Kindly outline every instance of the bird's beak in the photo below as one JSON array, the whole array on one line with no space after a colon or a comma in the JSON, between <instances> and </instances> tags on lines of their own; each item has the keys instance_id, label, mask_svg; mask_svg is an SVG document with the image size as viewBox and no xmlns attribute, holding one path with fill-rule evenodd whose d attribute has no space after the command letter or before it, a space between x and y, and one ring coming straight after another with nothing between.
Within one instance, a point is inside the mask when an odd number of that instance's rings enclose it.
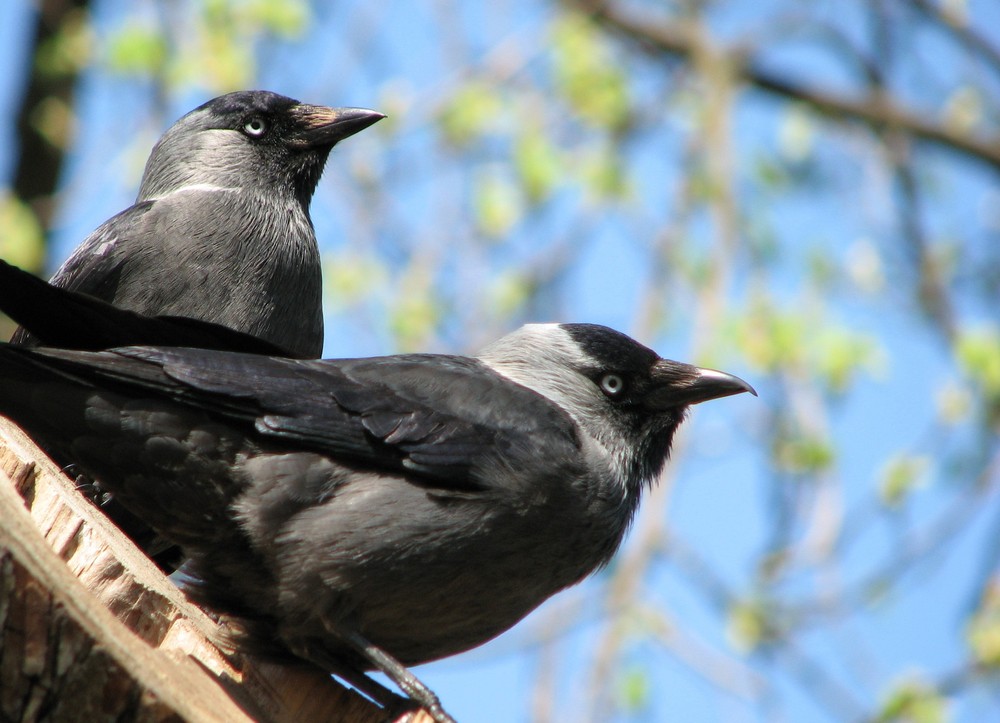
<instances>
[{"instance_id":1,"label":"bird's beak","mask_svg":"<svg viewBox=\"0 0 1000 723\"><path fill-rule=\"evenodd\" d=\"M691 405L711 400L746 392L756 396L756 392L750 384L736 376L720 371L696 367L662 358L653 369L653 378L659 382L658 388L647 396L646 403L651 407L657 409L666 409Z\"/></svg>"},{"instance_id":2,"label":"bird's beak","mask_svg":"<svg viewBox=\"0 0 1000 723\"><path fill-rule=\"evenodd\" d=\"M291 109L290 113L299 129L291 141L296 147L307 148L325 146L332 146L339 141L357 133L387 116L374 110L358 108L335 108L304 104L299 104Z\"/></svg>"}]
</instances>

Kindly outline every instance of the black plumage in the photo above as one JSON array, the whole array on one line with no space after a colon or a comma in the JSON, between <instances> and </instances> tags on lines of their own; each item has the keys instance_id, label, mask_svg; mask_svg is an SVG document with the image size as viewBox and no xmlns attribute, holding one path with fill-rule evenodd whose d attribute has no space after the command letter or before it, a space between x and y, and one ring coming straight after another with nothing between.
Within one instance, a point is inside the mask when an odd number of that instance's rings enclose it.
<instances>
[{"instance_id":1,"label":"black plumage","mask_svg":"<svg viewBox=\"0 0 1000 723\"><path fill-rule=\"evenodd\" d=\"M0 308L40 345L69 349L98 351L121 346L149 345L190 347L294 358L296 354L275 344L212 322L180 316L151 316L117 307L88 295L54 286L0 259Z\"/></svg>"},{"instance_id":2,"label":"black plumage","mask_svg":"<svg viewBox=\"0 0 1000 723\"><path fill-rule=\"evenodd\" d=\"M606 327L567 324L525 326L473 357L409 355L363 359L305 361L189 348L134 347L92 352L0 346L0 409L47 447L70 458L188 555L197 599L238 619L244 644L271 655L303 658L341 675L382 666L370 643L408 665L465 651L506 630L548 597L606 564L620 543L643 492L666 461L672 437L690 404L752 390L736 377L667 360ZM395 678L442 720L450 720L432 696L403 676Z\"/></svg>"}]
</instances>

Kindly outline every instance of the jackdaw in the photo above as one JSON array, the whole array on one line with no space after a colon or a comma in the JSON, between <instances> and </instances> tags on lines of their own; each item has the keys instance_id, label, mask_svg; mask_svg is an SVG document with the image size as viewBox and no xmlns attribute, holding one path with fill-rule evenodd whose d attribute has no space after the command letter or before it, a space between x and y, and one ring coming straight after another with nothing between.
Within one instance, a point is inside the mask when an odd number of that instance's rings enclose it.
<instances>
[{"instance_id":1,"label":"jackdaw","mask_svg":"<svg viewBox=\"0 0 1000 723\"><path fill-rule=\"evenodd\" d=\"M541 324L524 326L472 357L412 354L375 358L307 361L188 348L131 347L99 352L0 346L0 410L47 447L70 457L189 556L195 598L236 621L242 642L261 653L305 659L345 678L384 702L392 697L361 672L380 668L440 721L450 721L436 697L403 667L466 651L505 631L551 595L605 566L619 546L645 488L656 479L668 457L673 436L691 404L754 390L735 376L668 360L617 331L590 324Z\"/></svg>"},{"instance_id":2,"label":"jackdaw","mask_svg":"<svg viewBox=\"0 0 1000 723\"><path fill-rule=\"evenodd\" d=\"M175 315L209 321L265 339L302 357L315 358L322 354L323 336L320 257L308 207L330 151L337 142L379 121L384 115L371 110L308 105L268 91L240 91L217 97L180 118L156 143L147 161L136 204L103 223L79 246L52 278L53 285L85 293L126 309L152 315ZM12 342L30 342L29 334L19 330Z\"/></svg>"}]
</instances>

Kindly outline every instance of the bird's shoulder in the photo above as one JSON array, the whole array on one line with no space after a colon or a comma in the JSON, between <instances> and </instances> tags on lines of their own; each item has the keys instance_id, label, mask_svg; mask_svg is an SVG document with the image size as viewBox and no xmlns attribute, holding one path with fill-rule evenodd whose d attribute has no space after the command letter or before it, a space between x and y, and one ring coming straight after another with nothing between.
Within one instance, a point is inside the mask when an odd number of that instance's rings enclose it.
<instances>
[{"instance_id":1,"label":"bird's shoulder","mask_svg":"<svg viewBox=\"0 0 1000 723\"><path fill-rule=\"evenodd\" d=\"M85 293L110 302L123 278L132 279L146 268L159 268L150 260L168 254L177 259L200 251L219 253L219 240L228 237L238 240L241 235L232 233L234 219L249 218L257 204L240 190L210 186L191 186L162 196L140 200L102 223L79 245L51 279L52 283L60 287Z\"/></svg>"},{"instance_id":2,"label":"bird's shoulder","mask_svg":"<svg viewBox=\"0 0 1000 723\"><path fill-rule=\"evenodd\" d=\"M153 212L156 204L152 201L142 201L128 208L105 221L80 244L52 277L51 283L58 287L87 294L105 300L112 300L124 265L129 259L128 240L142 238L141 230L148 221L147 216Z\"/></svg>"}]
</instances>

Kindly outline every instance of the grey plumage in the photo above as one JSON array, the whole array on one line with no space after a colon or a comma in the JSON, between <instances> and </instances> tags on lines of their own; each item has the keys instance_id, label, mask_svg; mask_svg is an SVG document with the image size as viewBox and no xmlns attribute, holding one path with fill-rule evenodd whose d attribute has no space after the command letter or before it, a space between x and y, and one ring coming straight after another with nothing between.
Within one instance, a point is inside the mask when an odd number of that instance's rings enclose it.
<instances>
[{"instance_id":1,"label":"grey plumage","mask_svg":"<svg viewBox=\"0 0 1000 723\"><path fill-rule=\"evenodd\" d=\"M144 172L136 204L105 222L82 243L52 278L52 283L144 314L185 316L212 322L259 337L303 357L319 357L323 343L320 257L308 207L330 151L337 142L385 117L372 110L313 106L267 91L242 91L221 96L188 113L167 130L152 150ZM27 334L20 331L13 341L28 342Z\"/></svg>"},{"instance_id":2,"label":"grey plumage","mask_svg":"<svg viewBox=\"0 0 1000 723\"><path fill-rule=\"evenodd\" d=\"M667 360L618 332L590 324L524 326L474 357L407 355L366 359L304 361L194 349L132 347L98 353L0 346L0 409L45 445L73 458L131 509L189 554L198 598L241 621L246 644L273 655L296 655L337 673L373 667L358 642L358 635L410 665L468 650L507 629L548 597L605 565L618 547L642 496L667 459L672 438L690 404L753 390L737 377Z\"/></svg>"}]
</instances>

